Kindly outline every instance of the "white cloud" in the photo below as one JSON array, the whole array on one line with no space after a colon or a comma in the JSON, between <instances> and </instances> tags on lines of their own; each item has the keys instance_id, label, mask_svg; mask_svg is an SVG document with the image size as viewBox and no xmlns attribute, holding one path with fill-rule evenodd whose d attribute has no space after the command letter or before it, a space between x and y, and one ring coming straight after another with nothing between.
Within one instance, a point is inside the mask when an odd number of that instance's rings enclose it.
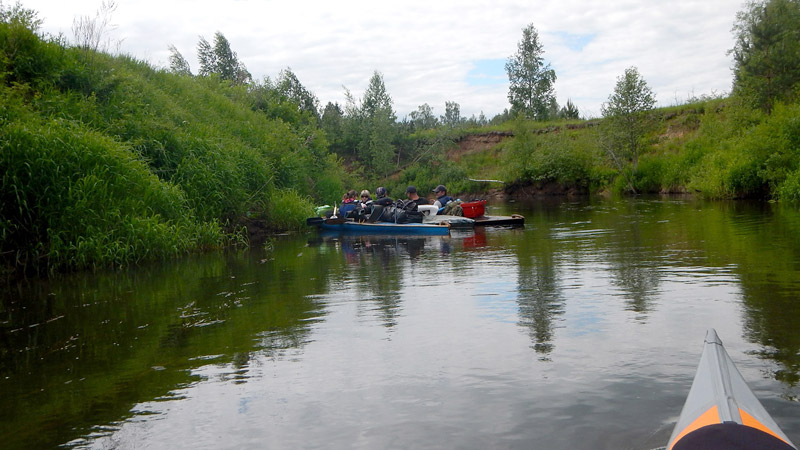
<instances>
[{"instance_id":1,"label":"white cloud","mask_svg":"<svg viewBox=\"0 0 800 450\"><path fill-rule=\"evenodd\" d=\"M637 66L663 106L693 95L729 92L731 83L730 60L726 53L733 44L731 30L740 0L654 2L643 0L596 2L584 0L541 1L476 1L323 1L247 0L223 2L175 0L118 0L119 6L112 17L115 40L122 40L121 51L166 67L169 45L174 43L196 70L195 47L200 34L211 40L215 32L221 30L255 78L274 77L283 69L290 66L303 84L318 96L323 105L329 101L344 103L344 85L360 98L374 69L381 72L400 118L427 102L437 114L443 114L445 101L458 101L463 115L484 113L490 117L507 107L507 81L493 84L470 83L469 74L480 60L503 60L514 53L523 27L532 22L538 29L546 57L556 71L559 104L570 98L584 114L599 115L600 105L612 91L616 79L627 67ZM46 31L71 36L72 20L78 15L94 15L101 0L23 0L24 5L39 12Z\"/></svg>"}]
</instances>

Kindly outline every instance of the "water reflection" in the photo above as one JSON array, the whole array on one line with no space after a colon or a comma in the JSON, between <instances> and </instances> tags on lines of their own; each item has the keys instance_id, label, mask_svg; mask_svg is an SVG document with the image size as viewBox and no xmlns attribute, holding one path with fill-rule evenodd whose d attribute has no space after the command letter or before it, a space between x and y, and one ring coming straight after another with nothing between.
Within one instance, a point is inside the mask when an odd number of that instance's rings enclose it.
<instances>
[{"instance_id":1,"label":"water reflection","mask_svg":"<svg viewBox=\"0 0 800 450\"><path fill-rule=\"evenodd\" d=\"M519 325L528 329L529 335L533 343L534 350L539 354L541 360L549 360L549 356L553 350L554 331L555 323L564 312L564 298L560 281L559 263L556 258L558 254L556 250L558 241L539 234L535 238L522 240L517 247L518 262L517 266L518 276L517 301L519 308Z\"/></svg>"},{"instance_id":2,"label":"water reflection","mask_svg":"<svg viewBox=\"0 0 800 450\"><path fill-rule=\"evenodd\" d=\"M94 447L316 447L446 447L653 448L664 444L690 384L705 327L716 326L741 369L787 434L799 442L800 336L800 212L775 205L674 200L595 200L514 206L528 221L524 230L482 229L444 237L295 236L276 238L268 249L207 255L125 271L66 276L54 281L28 281L0 293L0 438L6 448Z\"/></svg>"},{"instance_id":3,"label":"water reflection","mask_svg":"<svg viewBox=\"0 0 800 450\"><path fill-rule=\"evenodd\" d=\"M310 318L322 315L318 305L304 294L317 292L316 269L339 261L318 260L313 267L297 260L298 242L277 249L270 263L257 263L254 256L243 258L238 254L206 255L172 263L119 272L69 275L55 282L30 281L2 294L2 351L0 359L0 386L4 405L0 412L0 434L7 448L47 448L89 431L92 424L108 424L130 416L130 408L143 398L170 399L174 388L198 382L198 378L186 370L197 365L204 355L222 355L236 367L245 367L263 329L278 329L285 348L299 348L307 338Z\"/></svg>"},{"instance_id":4,"label":"water reflection","mask_svg":"<svg viewBox=\"0 0 800 450\"><path fill-rule=\"evenodd\" d=\"M615 230L620 238L614 251L609 253L609 261L613 284L619 287L623 298L627 303L627 309L637 314L637 320L646 320L647 314L653 306L653 301L658 291L661 275L659 268L664 262L653 257L659 254L657 247L653 247L654 242L650 241L643 234L642 227L637 218L633 218L622 230Z\"/></svg>"}]
</instances>

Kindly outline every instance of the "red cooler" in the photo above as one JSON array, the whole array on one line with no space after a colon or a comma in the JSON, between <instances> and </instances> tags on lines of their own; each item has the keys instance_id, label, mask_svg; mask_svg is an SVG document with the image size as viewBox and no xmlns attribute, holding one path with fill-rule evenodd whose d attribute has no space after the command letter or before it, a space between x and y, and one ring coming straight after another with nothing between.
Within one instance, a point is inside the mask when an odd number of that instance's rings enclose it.
<instances>
[{"instance_id":1,"label":"red cooler","mask_svg":"<svg viewBox=\"0 0 800 450\"><path fill-rule=\"evenodd\" d=\"M484 215L485 209L486 200L481 200L477 201L460 203L462 208L464 217L471 218L479 217Z\"/></svg>"}]
</instances>

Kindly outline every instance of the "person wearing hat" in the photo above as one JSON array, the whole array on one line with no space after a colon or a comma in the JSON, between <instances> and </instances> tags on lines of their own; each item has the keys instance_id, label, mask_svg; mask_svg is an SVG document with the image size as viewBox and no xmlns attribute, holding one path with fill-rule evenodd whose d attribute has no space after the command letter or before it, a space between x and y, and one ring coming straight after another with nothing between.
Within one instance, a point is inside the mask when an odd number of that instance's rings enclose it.
<instances>
[{"instance_id":1,"label":"person wearing hat","mask_svg":"<svg viewBox=\"0 0 800 450\"><path fill-rule=\"evenodd\" d=\"M387 206L392 204L393 200L387 195L387 191L385 187L378 187L376 190L376 199L374 200L374 204L382 206Z\"/></svg>"},{"instance_id":2,"label":"person wearing hat","mask_svg":"<svg viewBox=\"0 0 800 450\"><path fill-rule=\"evenodd\" d=\"M439 204L439 208L444 208L449 202L453 201L453 198L447 195L447 188L443 185L438 185L433 191L437 198L436 202L440 203Z\"/></svg>"},{"instance_id":3,"label":"person wearing hat","mask_svg":"<svg viewBox=\"0 0 800 450\"><path fill-rule=\"evenodd\" d=\"M381 186L375 190L376 198L371 205L371 211L367 217L367 222L373 223L381 219L384 214L384 209L393 204L393 200L389 197L386 188Z\"/></svg>"},{"instance_id":4,"label":"person wearing hat","mask_svg":"<svg viewBox=\"0 0 800 450\"><path fill-rule=\"evenodd\" d=\"M406 194L408 198L409 202L413 202L417 205L426 205L430 203L427 198L421 197L418 195L417 190L415 186L408 186L406 190Z\"/></svg>"}]
</instances>

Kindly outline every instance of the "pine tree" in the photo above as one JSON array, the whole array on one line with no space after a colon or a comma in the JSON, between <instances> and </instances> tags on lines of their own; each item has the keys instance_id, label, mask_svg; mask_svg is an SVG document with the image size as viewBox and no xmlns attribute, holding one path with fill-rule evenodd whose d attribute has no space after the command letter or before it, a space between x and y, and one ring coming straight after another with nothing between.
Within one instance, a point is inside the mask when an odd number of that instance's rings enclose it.
<instances>
[{"instance_id":1,"label":"pine tree","mask_svg":"<svg viewBox=\"0 0 800 450\"><path fill-rule=\"evenodd\" d=\"M737 40L731 52L734 59L734 93L746 98L754 105L770 113L776 101L790 100L799 94L798 89L800 82L800 0L763 0L746 3L745 10L738 13L734 31Z\"/></svg>"}]
</instances>

